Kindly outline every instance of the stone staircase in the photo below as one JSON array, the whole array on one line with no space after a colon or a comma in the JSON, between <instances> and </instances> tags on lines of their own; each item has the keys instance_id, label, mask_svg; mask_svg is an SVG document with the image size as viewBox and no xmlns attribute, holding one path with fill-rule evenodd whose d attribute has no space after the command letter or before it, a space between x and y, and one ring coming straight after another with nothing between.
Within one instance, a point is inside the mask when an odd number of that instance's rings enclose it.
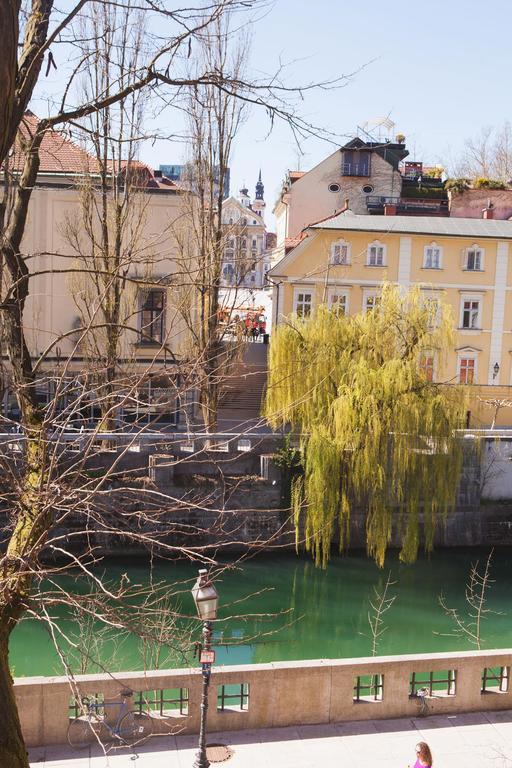
<instances>
[{"instance_id":1,"label":"stone staircase","mask_svg":"<svg viewBox=\"0 0 512 768\"><path fill-rule=\"evenodd\" d=\"M223 385L218 416L218 431L245 431L261 427L262 431L266 431L261 415L262 400L267 379L267 360L268 346L260 342L246 342L244 346L241 362L236 363L232 372Z\"/></svg>"}]
</instances>

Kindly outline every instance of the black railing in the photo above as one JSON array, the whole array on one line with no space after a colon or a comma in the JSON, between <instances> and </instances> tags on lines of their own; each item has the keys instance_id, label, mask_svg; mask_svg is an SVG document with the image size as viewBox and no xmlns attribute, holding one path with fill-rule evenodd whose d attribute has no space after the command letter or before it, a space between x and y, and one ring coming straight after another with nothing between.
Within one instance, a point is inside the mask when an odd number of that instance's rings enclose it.
<instances>
[{"instance_id":1,"label":"black railing","mask_svg":"<svg viewBox=\"0 0 512 768\"><path fill-rule=\"evenodd\" d=\"M497 692L506 693L509 688L509 667L488 668L484 668L482 678L482 693Z\"/></svg>"},{"instance_id":2,"label":"black railing","mask_svg":"<svg viewBox=\"0 0 512 768\"><path fill-rule=\"evenodd\" d=\"M238 685L219 685L218 688L217 707L218 711L223 711L234 706L238 709L243 710L247 710L249 705L249 683L242 683Z\"/></svg>"},{"instance_id":3,"label":"black railing","mask_svg":"<svg viewBox=\"0 0 512 768\"><path fill-rule=\"evenodd\" d=\"M409 198L368 195L366 199L368 211L383 212L385 205L392 205L396 206L398 214L419 212L424 213L448 213L448 200L429 198Z\"/></svg>"},{"instance_id":4,"label":"black railing","mask_svg":"<svg viewBox=\"0 0 512 768\"><path fill-rule=\"evenodd\" d=\"M384 680L383 675L377 674L375 675L357 676L355 680L353 700L356 702L367 700L379 701L383 700L383 696Z\"/></svg>"},{"instance_id":5,"label":"black railing","mask_svg":"<svg viewBox=\"0 0 512 768\"><path fill-rule=\"evenodd\" d=\"M159 689L152 691L139 692L134 704L134 710L140 714L147 712L157 713L161 716L177 713L184 716L188 714L189 694L188 688L180 688L178 689Z\"/></svg>"},{"instance_id":6,"label":"black railing","mask_svg":"<svg viewBox=\"0 0 512 768\"><path fill-rule=\"evenodd\" d=\"M427 689L429 696L433 696L436 692L447 695L455 695L456 689L456 670L448 670L448 671L421 673L412 672L410 680L410 696L417 696L420 689Z\"/></svg>"}]
</instances>

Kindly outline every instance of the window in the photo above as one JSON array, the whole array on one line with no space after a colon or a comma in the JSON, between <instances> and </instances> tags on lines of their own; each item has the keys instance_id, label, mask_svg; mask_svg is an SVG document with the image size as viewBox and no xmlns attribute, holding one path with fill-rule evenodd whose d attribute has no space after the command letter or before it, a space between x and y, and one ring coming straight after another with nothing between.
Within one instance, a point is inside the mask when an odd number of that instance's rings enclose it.
<instances>
[{"instance_id":1,"label":"window","mask_svg":"<svg viewBox=\"0 0 512 768\"><path fill-rule=\"evenodd\" d=\"M350 263L350 245L343 241L335 243L331 246L331 265L346 265Z\"/></svg>"},{"instance_id":2,"label":"window","mask_svg":"<svg viewBox=\"0 0 512 768\"><path fill-rule=\"evenodd\" d=\"M424 258L423 267L426 269L441 269L442 261L442 253L441 248L434 242L424 248Z\"/></svg>"},{"instance_id":3,"label":"window","mask_svg":"<svg viewBox=\"0 0 512 768\"><path fill-rule=\"evenodd\" d=\"M475 383L476 361L474 357L461 357L459 360L459 382L462 384L471 384Z\"/></svg>"},{"instance_id":4,"label":"window","mask_svg":"<svg viewBox=\"0 0 512 768\"><path fill-rule=\"evenodd\" d=\"M300 317L306 317L310 315L312 310L312 292L304 289L295 289L294 300L294 312Z\"/></svg>"},{"instance_id":5,"label":"window","mask_svg":"<svg viewBox=\"0 0 512 768\"><path fill-rule=\"evenodd\" d=\"M363 302L364 311L368 312L373 310L379 305L380 297L375 290L372 292L365 292Z\"/></svg>"},{"instance_id":6,"label":"window","mask_svg":"<svg viewBox=\"0 0 512 768\"><path fill-rule=\"evenodd\" d=\"M342 315L346 315L348 310L348 296L346 292L337 290L338 289L333 289L329 291L328 300L328 308L338 314Z\"/></svg>"},{"instance_id":7,"label":"window","mask_svg":"<svg viewBox=\"0 0 512 768\"><path fill-rule=\"evenodd\" d=\"M462 297L461 320L461 328L466 329L480 329L480 299L472 297Z\"/></svg>"},{"instance_id":8,"label":"window","mask_svg":"<svg viewBox=\"0 0 512 768\"><path fill-rule=\"evenodd\" d=\"M368 194L369 194L373 193L374 189L375 188L371 185L367 185L369 184L365 185L362 188L363 193Z\"/></svg>"},{"instance_id":9,"label":"window","mask_svg":"<svg viewBox=\"0 0 512 768\"><path fill-rule=\"evenodd\" d=\"M332 184L329 184L328 188L330 192L335 193L339 192L341 188L339 184L335 183L330 183Z\"/></svg>"},{"instance_id":10,"label":"window","mask_svg":"<svg viewBox=\"0 0 512 768\"><path fill-rule=\"evenodd\" d=\"M433 353L427 352L423 352L420 357L420 371L425 378L429 382L434 382L434 357Z\"/></svg>"},{"instance_id":11,"label":"window","mask_svg":"<svg viewBox=\"0 0 512 768\"><path fill-rule=\"evenodd\" d=\"M367 266L385 266L385 247L377 241L378 242L373 243L368 246L367 257Z\"/></svg>"},{"instance_id":12,"label":"window","mask_svg":"<svg viewBox=\"0 0 512 768\"><path fill-rule=\"evenodd\" d=\"M141 343L162 343L164 338L164 316L165 302L164 291L160 289L152 289L147 292L141 310L141 318L140 339Z\"/></svg>"},{"instance_id":13,"label":"window","mask_svg":"<svg viewBox=\"0 0 512 768\"><path fill-rule=\"evenodd\" d=\"M429 315L429 325L432 327L438 327L440 319L441 311L440 299L435 296L425 296L423 299L423 305L425 309Z\"/></svg>"},{"instance_id":14,"label":"window","mask_svg":"<svg viewBox=\"0 0 512 768\"><path fill-rule=\"evenodd\" d=\"M464 269L471 271L483 271L483 250L476 245L473 245L465 251Z\"/></svg>"}]
</instances>

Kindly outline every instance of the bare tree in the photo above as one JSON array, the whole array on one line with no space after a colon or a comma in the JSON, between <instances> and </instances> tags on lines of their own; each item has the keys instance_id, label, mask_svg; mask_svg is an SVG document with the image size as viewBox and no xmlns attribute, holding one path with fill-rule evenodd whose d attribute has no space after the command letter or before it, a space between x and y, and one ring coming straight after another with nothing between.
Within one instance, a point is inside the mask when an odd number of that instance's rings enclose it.
<instances>
[{"instance_id":1,"label":"bare tree","mask_svg":"<svg viewBox=\"0 0 512 768\"><path fill-rule=\"evenodd\" d=\"M479 561L472 563L466 588L465 595L467 606L467 615L463 615L457 608L449 607L444 595L439 595L439 603L448 617L453 621L454 629L450 634L434 633L443 636L463 637L480 651L482 647L482 622L492 614L496 615L500 613L487 607L487 594L494 581L490 576L490 572L493 553L492 549L482 569L479 569Z\"/></svg>"},{"instance_id":2,"label":"bare tree","mask_svg":"<svg viewBox=\"0 0 512 768\"><path fill-rule=\"evenodd\" d=\"M389 572L384 586L380 588L373 586L374 596L369 602L368 619L372 644L372 657L377 655L381 638L387 628L384 624L384 616L390 610L396 599L397 595L388 596L390 588L397 583L391 580L391 572Z\"/></svg>"},{"instance_id":3,"label":"bare tree","mask_svg":"<svg viewBox=\"0 0 512 768\"><path fill-rule=\"evenodd\" d=\"M158 592L153 589L151 605L146 604L144 615L133 616L133 589L123 582L112 588L92 572L109 539L170 557L184 556L212 563L198 529L175 521L176 513L192 507L198 510L215 504L214 494L164 493L142 473L126 468L125 460L141 433L134 431L116 451L106 452L105 432L98 447L99 425L110 424L114 414L113 351L121 335L117 327L111 329L112 352L105 363L106 396L90 391L86 371L75 370L72 353L64 360L56 352L64 334L56 332L47 348L37 355L30 342L26 305L38 274L78 272L77 267L33 269L35 252L26 253L23 242L30 202L37 183L41 148L47 134L59 126L86 126L85 119L93 116L89 125L100 159L105 160L104 143L115 135L111 125L113 105L123 103L122 116L135 104L134 94L150 88L153 96L171 101L186 90L213 87L218 99L223 93L268 109L271 120L284 119L298 136L318 131L299 116L289 101L319 84L290 88L276 75L264 80L240 80L229 67L221 72L205 59L192 76L184 70L183 58L192 57L197 40L211 27L217 28L228 11L246 12L263 4L257 0L214 0L198 8L148 0L135 4L128 0L97 3L114 7L120 20L125 8L129 23L138 7L158 18L157 31L145 36L141 60L129 63L124 76L114 68L85 95L76 85L91 66L91 57L106 55L102 40L83 41L83 15L92 4L87 0L78 0L63 12L54 7L53 0L6 1L0 12L4 49L0 71L3 79L0 100L0 164L5 175L0 210L1 327L10 383L19 411L19 433L0 450L2 538L5 543L0 572L0 764L21 768L28 766L8 661L10 634L23 616L42 618L56 642L63 630L51 616L54 606L71 606L116 629L127 627L143 636L148 609L158 610ZM95 284L114 301L99 317L99 325L123 324L118 285L129 255L110 245L108 270L101 268L101 247L98 251L99 271L111 271L105 285ZM47 69L56 64L63 70L64 88L50 99L47 116L35 123L23 118L41 79L45 60ZM113 163L108 182L104 165L104 192L120 178L121 189L112 208L101 204L96 211L100 221L106 210L123 211L127 177ZM100 409L103 418L73 445L68 436L86 407ZM94 583L94 589L81 596L59 584L58 575L70 568ZM220 249L219 193L210 211L215 248ZM218 340L213 333L213 348L207 344L209 363L203 376L214 380ZM208 294L204 318L211 331L215 326L214 295ZM223 515L209 533L221 541L227 539ZM48 401L41 401L41 387L52 381L52 394ZM13 166L10 154L16 148L21 149L21 164ZM138 398L136 380L123 395ZM341 77L320 85L333 88L346 81ZM94 317L90 317L81 334L92 333ZM148 371L140 371L137 377L139 384ZM119 261L112 272L112 256ZM60 359L57 370L51 357ZM216 273L210 283L216 288ZM118 162L124 152L113 156Z\"/></svg>"},{"instance_id":4,"label":"bare tree","mask_svg":"<svg viewBox=\"0 0 512 768\"><path fill-rule=\"evenodd\" d=\"M485 126L476 134L465 141L464 147L460 155L448 164L450 175L456 177L467 177L471 179L485 178L507 183L512 177L512 126L507 120L501 127Z\"/></svg>"},{"instance_id":5,"label":"bare tree","mask_svg":"<svg viewBox=\"0 0 512 768\"><path fill-rule=\"evenodd\" d=\"M222 307L220 293L225 249L232 234L225 225L223 214L226 186L234 139L247 114L248 105L235 86L228 92L222 84L228 74L233 83L245 81L244 63L247 59L249 40L245 31L231 32L231 18L227 15L199 36L200 56L195 64L195 72L204 69L218 73L220 83L203 85L189 89L185 106L190 132L190 153L187 182L190 192L190 214L193 221L192 231L197 265L191 277L191 289L188 300L182 302L183 314L192 339L191 355L195 358L196 375L199 381L199 398L203 421L207 430L214 431L216 427L220 387L230 359L229 351L223 344L225 329L221 322L221 308L229 315L229 308ZM235 266L239 275L241 263Z\"/></svg>"}]
</instances>

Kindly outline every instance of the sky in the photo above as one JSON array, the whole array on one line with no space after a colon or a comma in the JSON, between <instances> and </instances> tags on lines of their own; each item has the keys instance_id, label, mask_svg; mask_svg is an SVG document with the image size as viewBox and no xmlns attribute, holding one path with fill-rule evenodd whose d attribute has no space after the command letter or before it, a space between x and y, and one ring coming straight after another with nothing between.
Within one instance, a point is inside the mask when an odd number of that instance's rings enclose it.
<instances>
[{"instance_id":1,"label":"sky","mask_svg":"<svg viewBox=\"0 0 512 768\"><path fill-rule=\"evenodd\" d=\"M484 3L479 0L411 0L391 3L372 0L361 3L338 0L277 0L269 12L253 26L250 68L258 75L275 72L281 62L287 63L285 79L288 84L306 83L354 73L344 89L311 93L301 104L301 114L306 119L343 137L353 136L358 126L378 117L389 116L396 124L395 132L404 133L411 158L431 164L447 162L461 151L465 140L488 125L501 125L512 118L510 87L512 68L512 1L504 0ZM232 193L247 183L252 195L260 167L265 185L268 224L272 225L271 211L287 169L309 169L336 149L326 141L312 138L303 143L301 155L288 128L279 125L268 136L269 124L266 115L253 109L237 139L231 166ZM167 140L143 148L142 158L156 168L161 163L181 162L184 148Z\"/></svg>"}]
</instances>

